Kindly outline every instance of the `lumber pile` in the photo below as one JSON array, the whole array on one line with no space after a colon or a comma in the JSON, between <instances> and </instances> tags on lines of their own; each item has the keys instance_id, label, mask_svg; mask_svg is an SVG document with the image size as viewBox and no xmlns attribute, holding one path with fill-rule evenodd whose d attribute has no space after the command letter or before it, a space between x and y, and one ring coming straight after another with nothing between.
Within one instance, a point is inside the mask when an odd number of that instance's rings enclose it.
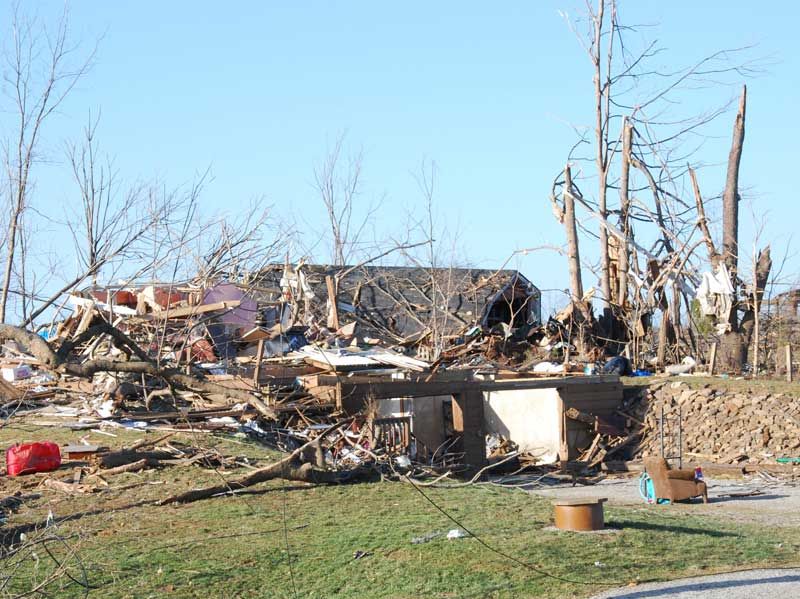
<instances>
[{"instance_id":1,"label":"lumber pile","mask_svg":"<svg viewBox=\"0 0 800 599\"><path fill-rule=\"evenodd\" d=\"M705 385L701 387L678 381L657 384L644 391L628 408L630 415L645 425L644 432L631 457L640 457L660 454L659 422L663 406L667 434L676 433L679 413L682 417L683 453L686 458L724 464L745 464L774 463L777 458L800 456L800 398L784 393L751 393L746 390L734 391Z\"/></svg>"}]
</instances>

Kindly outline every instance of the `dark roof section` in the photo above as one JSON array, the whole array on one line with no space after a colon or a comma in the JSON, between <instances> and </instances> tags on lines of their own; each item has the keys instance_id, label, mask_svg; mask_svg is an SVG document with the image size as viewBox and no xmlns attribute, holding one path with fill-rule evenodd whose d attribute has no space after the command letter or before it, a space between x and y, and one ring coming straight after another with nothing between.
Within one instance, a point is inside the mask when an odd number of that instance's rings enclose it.
<instances>
[{"instance_id":1,"label":"dark roof section","mask_svg":"<svg viewBox=\"0 0 800 599\"><path fill-rule=\"evenodd\" d=\"M411 336L431 328L432 322L441 333L452 334L474 324L491 326L501 321L512 323L516 326L540 323L540 291L517 270L496 270L461 268L440 268L377 266L338 267L326 265L304 265L300 268L315 296L310 303L317 322L325 323L327 296L326 277L341 273L337 298L341 324L347 323L354 318L363 325L370 325L377 333L390 334L398 339ZM257 277L259 287L278 288L284 269L284 265L274 265L261 271Z\"/></svg>"}]
</instances>

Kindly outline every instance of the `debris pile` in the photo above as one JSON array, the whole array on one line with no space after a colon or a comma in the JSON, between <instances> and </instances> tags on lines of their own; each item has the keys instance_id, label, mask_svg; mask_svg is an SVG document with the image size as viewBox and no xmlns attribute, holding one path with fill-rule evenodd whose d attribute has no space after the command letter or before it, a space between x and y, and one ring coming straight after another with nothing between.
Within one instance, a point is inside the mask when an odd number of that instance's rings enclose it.
<instances>
[{"instance_id":1,"label":"debris pile","mask_svg":"<svg viewBox=\"0 0 800 599\"><path fill-rule=\"evenodd\" d=\"M483 421L483 397L479 385L499 383L505 390L524 389L528 379L598 372L585 364L586 350L578 361L575 315L569 308L542 324L539 291L517 271L433 270L366 266L334 268L283 264L238 278L236 283L224 280L89 289L67 297L72 313L35 332L0 324L2 379L0 383L0 418L23 418L32 425L103 431L119 427L144 431L198 431L244 435L289 454L279 472L303 480L338 480L352 476L383 476L464 473L494 462L518 469L553 461L564 450L555 434L549 436L544 449L528 438L526 447L517 447L507 430L494 437L470 440ZM142 455L137 451L112 466L107 455L94 466L127 472L184 463L228 466L236 462L196 449L172 446ZM580 460L592 467L627 447L633 438L619 423L603 417L584 424L589 439ZM417 416L402 397L455 397L472 388L471 407L452 401L432 403ZM405 393L382 395L376 405L369 405L374 389L404 383ZM423 443L411 415L429 430ZM94 470L84 470L84 476L103 476ZM596 386L584 397L597 398Z\"/></svg>"},{"instance_id":2,"label":"debris pile","mask_svg":"<svg viewBox=\"0 0 800 599\"><path fill-rule=\"evenodd\" d=\"M657 383L642 391L641 396L627 409L638 422L633 427L642 437L632 457L660 455L661 447L660 422L663 414L667 451L672 451L680 427L685 459L723 464L750 464L773 463L779 458L790 458L800 455L800 402L797 397L782 393L766 393L754 394L745 389L734 390L704 385L700 388L678 381Z\"/></svg>"}]
</instances>

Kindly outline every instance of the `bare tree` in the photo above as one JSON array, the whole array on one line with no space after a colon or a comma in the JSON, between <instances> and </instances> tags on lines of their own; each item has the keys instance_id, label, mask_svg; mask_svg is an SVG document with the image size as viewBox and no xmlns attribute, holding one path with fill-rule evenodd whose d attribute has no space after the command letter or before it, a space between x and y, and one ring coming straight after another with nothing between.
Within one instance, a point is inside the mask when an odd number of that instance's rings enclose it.
<instances>
[{"instance_id":1,"label":"bare tree","mask_svg":"<svg viewBox=\"0 0 800 599\"><path fill-rule=\"evenodd\" d=\"M63 13L54 30L50 31L35 20L20 14L20 5L15 5L12 15L11 47L6 49L4 79L10 91L9 98L16 123L14 132L4 142L5 189L8 205L8 220L5 241L5 261L0 299L0 322L6 322L8 300L12 282L12 271L20 241L20 227L23 216L30 203L32 169L38 158L38 149L44 125L63 102L80 79L87 73L94 55L94 50L79 58L76 45L70 40L67 13Z\"/></svg>"},{"instance_id":2,"label":"bare tree","mask_svg":"<svg viewBox=\"0 0 800 599\"><path fill-rule=\"evenodd\" d=\"M576 225L575 206L575 201L572 182L571 169L568 164L563 172L565 177L563 199L564 207L562 219L566 230L567 244L567 255L570 277L570 288L573 303L582 301L584 295L581 272L579 244Z\"/></svg>"},{"instance_id":3,"label":"bare tree","mask_svg":"<svg viewBox=\"0 0 800 599\"><path fill-rule=\"evenodd\" d=\"M324 160L314 171L315 185L325 209L330 230L331 254L331 262L337 266L344 266L358 254L363 255L362 236L373 215L380 208L380 203L366 203L362 214L358 206L362 191L361 186L363 155L360 151L347 157L343 157L345 136L341 134L329 150Z\"/></svg>"},{"instance_id":4,"label":"bare tree","mask_svg":"<svg viewBox=\"0 0 800 599\"><path fill-rule=\"evenodd\" d=\"M687 159L697 151L704 136L704 128L724 114L729 102L695 114L682 114L681 92L722 88L758 70L756 62L734 63L746 47L714 52L689 65L668 70L652 63L663 50L655 41L637 41L637 28L621 23L616 0L586 0L586 19L567 20L590 59L593 80L592 125L579 133L580 138L569 154L574 189L583 180L590 179L597 193L581 195L575 199L600 225L596 228L583 223L577 214L574 222L585 238L598 241L599 262L595 269L600 285L602 343L623 347L638 337L654 312L661 312L662 331L657 342L661 345L669 341L673 358L679 353L678 344L687 333L681 325L681 300L688 306L697 278L693 253L697 246L692 237L698 229L694 203L683 200L688 183ZM615 207L610 191L619 188L619 203ZM656 265L657 281L647 271ZM668 348L659 348L662 356ZM562 184L557 177L555 188Z\"/></svg>"}]
</instances>

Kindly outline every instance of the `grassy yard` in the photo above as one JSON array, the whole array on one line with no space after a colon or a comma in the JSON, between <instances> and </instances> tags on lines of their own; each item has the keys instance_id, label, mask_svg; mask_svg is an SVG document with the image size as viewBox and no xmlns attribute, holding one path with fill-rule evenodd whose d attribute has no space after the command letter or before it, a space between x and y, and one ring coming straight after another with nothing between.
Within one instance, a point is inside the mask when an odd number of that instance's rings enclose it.
<instances>
[{"instance_id":1,"label":"grassy yard","mask_svg":"<svg viewBox=\"0 0 800 599\"><path fill-rule=\"evenodd\" d=\"M113 476L109 489L72 497L51 489L35 489L45 475L0 480L0 498L17 490L44 495L13 514L2 532L23 524L45 520L49 510L58 518L74 516L55 525L78 555L93 588L89 597L359 597L585 597L604 588L602 584L677 577L743 566L796 564L800 540L800 530L739 525L699 516L694 506L644 506L637 508L606 508L606 521L618 530L608 534L578 534L551 530L551 503L521 492L486 486L425 490L431 499L495 549L556 576L591 583L575 584L541 575L487 549L474 538L447 540L443 534L426 543L413 544L411 539L456 527L415 489L405 483L375 483L330 487L309 487L276 481L257 488L254 494L214 499L182 506L154 506L153 501L180 490L219 481L220 474L194 467ZM49 556L27 559L4 590L9 595L26 590L53 566ZM62 429L0 428L0 448L13 440L50 438L60 442L75 441L79 435ZM204 435L190 440L268 463L275 455L249 443ZM65 576L47 590L53 597L79 597L82 590ZM141 437L142 433L121 433L115 438L90 437L117 447ZM66 557L70 549L54 545L56 557ZM78 579L80 572L73 558L68 572ZM354 560L355 551L367 552L367 556Z\"/></svg>"}]
</instances>

